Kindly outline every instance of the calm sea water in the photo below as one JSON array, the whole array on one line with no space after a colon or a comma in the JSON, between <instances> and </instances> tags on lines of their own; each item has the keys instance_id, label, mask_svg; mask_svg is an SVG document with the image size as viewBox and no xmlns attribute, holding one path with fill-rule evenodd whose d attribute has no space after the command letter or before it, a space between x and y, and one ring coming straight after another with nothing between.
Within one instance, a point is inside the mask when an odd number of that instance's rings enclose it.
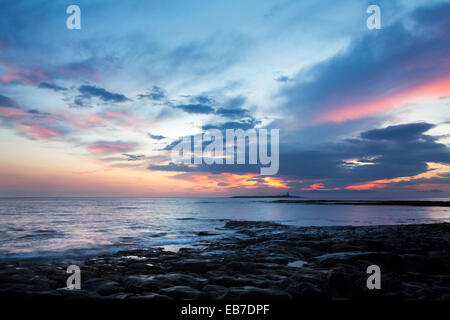
<instances>
[{"instance_id":1,"label":"calm sea water","mask_svg":"<svg viewBox=\"0 0 450 320\"><path fill-rule=\"evenodd\" d=\"M450 208L428 207L383 206L283 204L267 203L267 200L219 198L196 199L190 198L1 198L0 203L0 261L35 258L48 259L75 258L115 252L123 248L154 246L175 250L180 247L196 243L206 238L196 235L201 231L208 231L217 233L216 237L221 237L231 232L223 229L224 219L241 220L270 221L300 226L367 225L450 222Z\"/></svg>"}]
</instances>

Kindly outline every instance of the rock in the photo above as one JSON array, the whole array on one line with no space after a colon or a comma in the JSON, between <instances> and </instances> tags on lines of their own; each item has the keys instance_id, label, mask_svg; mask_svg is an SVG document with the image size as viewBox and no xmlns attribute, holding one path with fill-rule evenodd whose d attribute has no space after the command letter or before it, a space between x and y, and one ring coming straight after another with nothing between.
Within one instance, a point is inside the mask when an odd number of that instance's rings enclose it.
<instances>
[{"instance_id":1,"label":"rock","mask_svg":"<svg viewBox=\"0 0 450 320\"><path fill-rule=\"evenodd\" d=\"M99 278L94 278L82 282L81 287L83 290L94 291L100 294L101 295L109 295L121 292L125 291L124 290L120 285L119 283L105 279Z\"/></svg>"},{"instance_id":2,"label":"rock","mask_svg":"<svg viewBox=\"0 0 450 320\"><path fill-rule=\"evenodd\" d=\"M288 263L288 267L302 268L303 266L307 264L307 262L302 260L295 260L297 261L293 261Z\"/></svg>"},{"instance_id":3,"label":"rock","mask_svg":"<svg viewBox=\"0 0 450 320\"><path fill-rule=\"evenodd\" d=\"M159 301L167 301L174 300L168 296L155 293L148 293L150 294L136 295L132 296L128 299L131 300L146 301L150 300Z\"/></svg>"},{"instance_id":4,"label":"rock","mask_svg":"<svg viewBox=\"0 0 450 320\"><path fill-rule=\"evenodd\" d=\"M220 299L227 300L287 300L292 298L288 293L277 290L271 289L266 289L249 286L244 287L233 287L228 290L224 295L220 297Z\"/></svg>"},{"instance_id":5,"label":"rock","mask_svg":"<svg viewBox=\"0 0 450 320\"><path fill-rule=\"evenodd\" d=\"M285 291L289 293L294 299L298 298L303 299L318 299L324 296L323 292L316 285L306 281L302 282L292 282L292 281L285 287Z\"/></svg>"},{"instance_id":6,"label":"rock","mask_svg":"<svg viewBox=\"0 0 450 320\"><path fill-rule=\"evenodd\" d=\"M169 267L172 270L181 270L189 272L198 273L204 273L210 270L214 270L220 267L220 264L213 261L209 259L195 259L189 258L176 261L172 261Z\"/></svg>"},{"instance_id":7,"label":"rock","mask_svg":"<svg viewBox=\"0 0 450 320\"><path fill-rule=\"evenodd\" d=\"M119 292L119 293L112 294L105 297L107 299L119 300L123 300L127 299L131 297L133 297L133 295L131 294Z\"/></svg>"},{"instance_id":8,"label":"rock","mask_svg":"<svg viewBox=\"0 0 450 320\"><path fill-rule=\"evenodd\" d=\"M414 254L405 254L401 256L406 272L415 272L419 271L419 272L424 270L427 260L425 256Z\"/></svg>"},{"instance_id":9,"label":"rock","mask_svg":"<svg viewBox=\"0 0 450 320\"><path fill-rule=\"evenodd\" d=\"M297 251L302 254L302 255L306 257L310 257L312 254L312 249L307 247L299 247L295 249L297 250L295 251Z\"/></svg>"},{"instance_id":10,"label":"rock","mask_svg":"<svg viewBox=\"0 0 450 320\"><path fill-rule=\"evenodd\" d=\"M342 292L346 292L350 291L353 283L355 279L355 275L351 273L347 273L342 271L339 271L331 270L328 275L328 285L333 289Z\"/></svg>"},{"instance_id":11,"label":"rock","mask_svg":"<svg viewBox=\"0 0 450 320\"><path fill-rule=\"evenodd\" d=\"M181 249L176 253L153 248L133 249L80 262L82 273L81 290L69 290L65 288L67 277L67 263L0 263L0 297L11 298L36 297L40 299L97 299L116 300L131 299L145 300L192 299L328 299L450 299L450 259L449 224L357 227L290 227L271 223L240 221L226 224L237 233L218 239L210 238L198 247ZM382 290L368 290L366 284L367 278L366 269L371 263L380 266L382 274ZM301 268L290 268L287 263L300 260L307 261Z\"/></svg>"},{"instance_id":12,"label":"rock","mask_svg":"<svg viewBox=\"0 0 450 320\"><path fill-rule=\"evenodd\" d=\"M198 232L197 235L200 236L214 236L218 234L216 233L214 233L206 231L200 231L202 232Z\"/></svg>"},{"instance_id":13,"label":"rock","mask_svg":"<svg viewBox=\"0 0 450 320\"><path fill-rule=\"evenodd\" d=\"M187 286L176 286L172 287L166 288L160 290L159 293L163 295L166 295L174 299L180 300L181 299L193 299L198 295L199 295L200 291Z\"/></svg>"},{"instance_id":14,"label":"rock","mask_svg":"<svg viewBox=\"0 0 450 320\"><path fill-rule=\"evenodd\" d=\"M161 282L162 281L155 280L153 276L138 275L136 276L129 276L124 279L122 283L126 292L135 293L141 293L147 291L153 292L158 290L167 285Z\"/></svg>"},{"instance_id":15,"label":"rock","mask_svg":"<svg viewBox=\"0 0 450 320\"><path fill-rule=\"evenodd\" d=\"M429 274L449 274L450 272L450 259L447 257L445 260L444 257L438 257L432 256L426 261L423 272Z\"/></svg>"},{"instance_id":16,"label":"rock","mask_svg":"<svg viewBox=\"0 0 450 320\"><path fill-rule=\"evenodd\" d=\"M85 290L81 289L82 290L70 289L66 288L68 287L62 287L64 288L59 288L55 291L57 292L59 296L63 297L65 299L81 299L89 297L94 298L99 295L94 292L89 292Z\"/></svg>"},{"instance_id":17,"label":"rock","mask_svg":"<svg viewBox=\"0 0 450 320\"><path fill-rule=\"evenodd\" d=\"M245 264L245 263L237 261L232 261L226 264L226 268L233 270L242 270L244 268Z\"/></svg>"},{"instance_id":18,"label":"rock","mask_svg":"<svg viewBox=\"0 0 450 320\"><path fill-rule=\"evenodd\" d=\"M263 283L265 281L263 280L251 279L238 274L234 275L236 276L231 276L213 277L209 279L209 283L226 287L235 287L248 286L246 285L253 286L257 286Z\"/></svg>"},{"instance_id":19,"label":"rock","mask_svg":"<svg viewBox=\"0 0 450 320\"><path fill-rule=\"evenodd\" d=\"M25 296L29 295L36 291L37 288L29 284L19 283L14 283L9 285L5 288L1 288L0 290L0 294L3 296L4 293L10 293L14 295Z\"/></svg>"},{"instance_id":20,"label":"rock","mask_svg":"<svg viewBox=\"0 0 450 320\"><path fill-rule=\"evenodd\" d=\"M344 261L353 260L356 258L363 258L368 256L372 254L374 254L374 252L362 252L358 251L354 252L350 252L344 251L346 252L338 252L325 254L312 258L316 261L321 264L328 264L330 263L334 265L336 263Z\"/></svg>"},{"instance_id":21,"label":"rock","mask_svg":"<svg viewBox=\"0 0 450 320\"><path fill-rule=\"evenodd\" d=\"M326 254L319 256L313 258L313 263L323 268L331 268L339 264L343 264L351 266L353 269L356 264L358 260L364 260L369 262L369 265L374 264L379 265L384 272L404 272L404 265L402 259L400 255L384 252L361 252L341 252Z\"/></svg>"},{"instance_id":22,"label":"rock","mask_svg":"<svg viewBox=\"0 0 450 320\"><path fill-rule=\"evenodd\" d=\"M403 293L407 296L411 298L418 298L424 295L426 289L426 285L425 285L422 283L404 283L404 288Z\"/></svg>"},{"instance_id":23,"label":"rock","mask_svg":"<svg viewBox=\"0 0 450 320\"><path fill-rule=\"evenodd\" d=\"M169 285L173 286L182 285L186 285L192 287L196 287L203 283L207 281L206 279L202 278L197 278L189 275L177 273L169 273L171 274L166 274L155 276L153 279L156 281Z\"/></svg>"},{"instance_id":24,"label":"rock","mask_svg":"<svg viewBox=\"0 0 450 320\"><path fill-rule=\"evenodd\" d=\"M142 272L147 273L150 271L155 272L161 272L162 270L162 268L153 264L148 262L133 261L129 263L127 267L129 270L133 270Z\"/></svg>"},{"instance_id":25,"label":"rock","mask_svg":"<svg viewBox=\"0 0 450 320\"><path fill-rule=\"evenodd\" d=\"M253 259L255 262L270 263L285 265L290 261L296 258L293 257L284 255L272 254L271 254L259 258L255 258Z\"/></svg>"},{"instance_id":26,"label":"rock","mask_svg":"<svg viewBox=\"0 0 450 320\"><path fill-rule=\"evenodd\" d=\"M212 293L217 297L226 293L228 289L225 287L218 285L213 285L207 284L209 285L205 285L202 289L202 292L211 293Z\"/></svg>"}]
</instances>

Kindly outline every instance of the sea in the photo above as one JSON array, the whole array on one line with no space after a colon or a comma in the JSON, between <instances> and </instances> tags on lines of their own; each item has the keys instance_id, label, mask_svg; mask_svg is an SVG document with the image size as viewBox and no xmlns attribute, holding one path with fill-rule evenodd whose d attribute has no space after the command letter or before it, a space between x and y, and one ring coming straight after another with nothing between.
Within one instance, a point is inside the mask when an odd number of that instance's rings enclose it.
<instances>
[{"instance_id":1,"label":"sea","mask_svg":"<svg viewBox=\"0 0 450 320\"><path fill-rule=\"evenodd\" d=\"M0 198L0 262L19 261L82 259L95 256L114 253L126 249L150 247L159 247L176 252L180 247L199 246L205 239L219 238L229 236L233 232L223 227L228 220L268 221L297 226L344 226L389 225L450 222L450 207L378 206L350 205L329 205L273 203L273 199L238 198L107 198ZM206 231L215 235L203 236L197 233Z\"/></svg>"}]
</instances>

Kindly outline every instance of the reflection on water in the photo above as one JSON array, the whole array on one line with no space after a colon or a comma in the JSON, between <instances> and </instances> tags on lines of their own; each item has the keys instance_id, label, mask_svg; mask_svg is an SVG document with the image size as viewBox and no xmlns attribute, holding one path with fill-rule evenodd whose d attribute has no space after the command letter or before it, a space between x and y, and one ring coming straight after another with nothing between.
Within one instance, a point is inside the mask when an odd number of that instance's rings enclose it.
<instances>
[{"instance_id":1,"label":"reflection on water","mask_svg":"<svg viewBox=\"0 0 450 320\"><path fill-rule=\"evenodd\" d=\"M263 200L221 198L213 199L158 198L5 198L0 200L0 259L13 258L65 256L113 252L125 247L160 246L177 248L191 244L205 238L197 235L198 232L218 229L219 237L228 231L222 229L225 219L255 220L272 221L301 226L368 225L450 222L450 208L433 207L380 206L291 204L273 203Z\"/></svg>"}]
</instances>

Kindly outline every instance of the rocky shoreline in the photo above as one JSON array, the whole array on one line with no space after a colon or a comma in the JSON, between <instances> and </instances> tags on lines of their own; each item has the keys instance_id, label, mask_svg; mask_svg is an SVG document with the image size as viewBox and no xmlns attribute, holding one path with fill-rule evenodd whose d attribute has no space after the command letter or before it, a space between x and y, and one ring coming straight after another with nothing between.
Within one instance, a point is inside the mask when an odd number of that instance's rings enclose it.
<instances>
[{"instance_id":1,"label":"rocky shoreline","mask_svg":"<svg viewBox=\"0 0 450 320\"><path fill-rule=\"evenodd\" d=\"M362 205L371 206L403 206L434 207L450 207L450 201L434 201L412 200L302 200L286 200L274 200L269 202L275 203L298 204L328 205L356 205L360 206Z\"/></svg>"},{"instance_id":2,"label":"rocky shoreline","mask_svg":"<svg viewBox=\"0 0 450 320\"><path fill-rule=\"evenodd\" d=\"M67 268L70 263L33 263L21 264L17 262L0 263L0 298L119 300L177 300L182 299L205 300L345 299L450 299L450 223L419 225L378 226L358 227L295 227L266 222L226 221L224 228L235 231L235 236L231 235L221 239L208 239L211 232L203 231L205 241L195 248L181 248L177 253L155 248L128 250L87 260L78 264L81 269L81 290L66 290ZM379 265L381 269L381 290L369 290L366 285L368 265Z\"/></svg>"}]
</instances>

